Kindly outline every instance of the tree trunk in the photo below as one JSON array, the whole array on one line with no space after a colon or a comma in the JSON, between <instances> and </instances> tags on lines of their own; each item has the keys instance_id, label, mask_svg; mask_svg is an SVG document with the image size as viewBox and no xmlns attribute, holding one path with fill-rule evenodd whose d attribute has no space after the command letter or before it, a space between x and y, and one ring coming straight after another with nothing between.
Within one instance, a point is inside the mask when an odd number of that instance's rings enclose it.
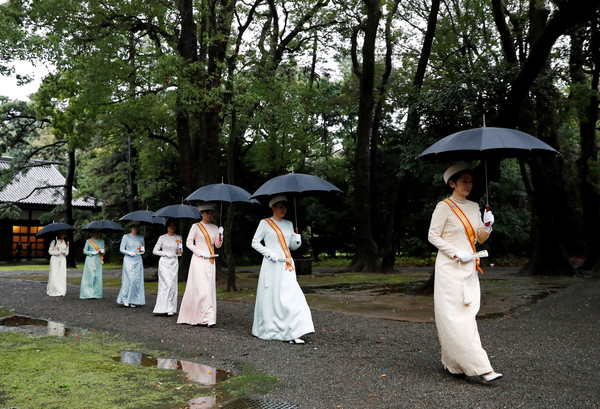
<instances>
[{"instance_id":1,"label":"tree trunk","mask_svg":"<svg viewBox=\"0 0 600 409\"><path fill-rule=\"evenodd\" d=\"M75 151L69 147L68 150L68 158L67 169L65 178L64 197L64 208L66 223L72 225L74 224L72 202L72 194L74 181L75 165L76 167L75 158ZM67 258L67 267L72 268L76 268L76 261L75 259L76 255L72 247ZM67 234L67 241L73 245L73 232L69 231Z\"/></svg>"},{"instance_id":2,"label":"tree trunk","mask_svg":"<svg viewBox=\"0 0 600 409\"><path fill-rule=\"evenodd\" d=\"M512 84L506 99L499 111L499 126L515 128L520 124L526 128L533 129L533 118L523 118L521 108L537 77L547 66L548 56L557 39L576 24L589 18L583 11L591 12L600 6L600 1L571 0L563 4L546 26L544 22L549 12L545 9L537 7L537 3L532 1L530 7L530 22L531 28L530 37L533 42L530 54ZM532 228L533 252L529 261L522 271L527 274L573 274L574 270L570 264L560 239L557 235L560 230L558 212L562 206L557 208L556 193L560 179L559 167L554 159L547 159L543 164L539 158L534 158L531 162L533 192L532 199ZM539 117L538 122L543 133L538 135L541 139L556 136L556 130L548 128L549 124L545 122L548 118ZM538 99L538 113L547 109ZM551 145L555 145L552 141L544 140Z\"/></svg>"},{"instance_id":3,"label":"tree trunk","mask_svg":"<svg viewBox=\"0 0 600 409\"><path fill-rule=\"evenodd\" d=\"M405 172L400 172L401 174L395 181L393 191L394 198L392 202L392 206L391 219L388 225L382 262L382 270L387 271L393 269L393 265L395 261L395 253L397 246L397 232L401 230L401 219L399 216L404 213L404 195L407 189L407 182ZM436 30L440 4L440 0L432 0L427 23L427 29L424 37L423 44L417 67L413 81L413 98L416 99L422 88ZM420 120L420 114L414 102L409 105L405 128L400 140L400 146L405 146L409 144L411 137L417 134Z\"/></svg>"},{"instance_id":4,"label":"tree trunk","mask_svg":"<svg viewBox=\"0 0 600 409\"><path fill-rule=\"evenodd\" d=\"M598 150L596 132L596 123L598 119L598 91L600 72L600 35L598 13L591 25L590 53L588 55L584 50L584 28L577 29L571 36L570 70L572 81L576 85L570 96L574 102L578 115L579 123L581 156L578 161L578 166L580 170L581 196L581 203L585 225L583 229L584 238L586 245L584 263L577 269L583 272L590 272L596 275L600 270L600 237L597 232L600 231L600 193L596 187L599 179L598 172ZM590 89L586 90L589 81L584 69L587 55L592 56L591 83Z\"/></svg>"},{"instance_id":5,"label":"tree trunk","mask_svg":"<svg viewBox=\"0 0 600 409\"><path fill-rule=\"evenodd\" d=\"M374 102L375 46L378 25L381 14L380 0L364 0L368 10L368 14L364 30L365 34L363 43L362 58L363 63L360 78L360 85L359 108L356 141L355 164L355 191L354 200L356 231L356 244L355 255L350 267L352 271L380 271L380 265L377 246L374 241L371 220L370 187L370 147Z\"/></svg>"}]
</instances>

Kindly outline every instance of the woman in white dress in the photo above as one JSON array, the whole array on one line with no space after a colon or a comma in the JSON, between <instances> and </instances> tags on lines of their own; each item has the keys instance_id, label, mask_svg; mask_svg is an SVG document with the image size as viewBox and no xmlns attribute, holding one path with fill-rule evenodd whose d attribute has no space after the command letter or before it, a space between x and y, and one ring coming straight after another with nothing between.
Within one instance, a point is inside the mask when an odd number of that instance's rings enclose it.
<instances>
[{"instance_id":1,"label":"woman in white dress","mask_svg":"<svg viewBox=\"0 0 600 409\"><path fill-rule=\"evenodd\" d=\"M188 277L177 322L179 324L199 325L213 327L216 323L217 306L216 301L216 275L215 248L221 248L223 241L223 228L210 223L214 206L210 204L198 206L203 221L194 224L191 228L186 241L186 245L193 253L189 268Z\"/></svg>"},{"instance_id":2,"label":"woman in white dress","mask_svg":"<svg viewBox=\"0 0 600 409\"><path fill-rule=\"evenodd\" d=\"M51 255L48 282L46 291L48 296L65 296L66 294L67 262L66 257L69 253L69 244L65 239L65 232L59 232L57 236L50 244L48 252Z\"/></svg>"},{"instance_id":3,"label":"woman in white dress","mask_svg":"<svg viewBox=\"0 0 600 409\"><path fill-rule=\"evenodd\" d=\"M182 237L175 234L176 228L176 223L174 219L168 218L165 224L167 227L167 233L160 236L153 250L153 254L160 256L158 267L158 292L155 307L153 311L154 314L166 314L170 316L174 315L177 311L178 293L178 258L182 253Z\"/></svg>"},{"instance_id":4,"label":"woman in white dress","mask_svg":"<svg viewBox=\"0 0 600 409\"><path fill-rule=\"evenodd\" d=\"M283 219L287 211L287 200L285 196L279 195L271 199L269 205L273 212L273 217L261 220L252 241L252 247L264 256L261 267L258 283L253 322L252 333L256 337L267 340L279 340L302 345L305 341L301 337L314 331L311 313L303 293L297 281L294 262L289 251L299 248L301 244L301 238L299 234L294 233L293 226L290 221Z\"/></svg>"},{"instance_id":5,"label":"woman in white dress","mask_svg":"<svg viewBox=\"0 0 600 409\"><path fill-rule=\"evenodd\" d=\"M438 250L435 266L434 297L435 320L441 349L441 359L445 369L453 375L480 376L485 383L501 378L501 374L494 372L487 355L481 344L476 321L476 316L480 307L480 288L478 274L478 261L474 256L476 243L483 243L490 235L494 218L490 211L485 211L483 222L480 215L478 204L467 199L473 185L472 173L465 162L459 162L449 167L444 174L444 182L453 190L450 197L438 203L433 213L428 235L429 240Z\"/></svg>"}]
</instances>

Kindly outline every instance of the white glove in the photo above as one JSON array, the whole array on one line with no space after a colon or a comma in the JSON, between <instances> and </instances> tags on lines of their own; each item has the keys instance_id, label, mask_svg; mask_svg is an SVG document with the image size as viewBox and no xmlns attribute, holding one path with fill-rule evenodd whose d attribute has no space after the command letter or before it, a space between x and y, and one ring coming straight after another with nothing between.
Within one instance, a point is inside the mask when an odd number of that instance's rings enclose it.
<instances>
[{"instance_id":1,"label":"white glove","mask_svg":"<svg viewBox=\"0 0 600 409\"><path fill-rule=\"evenodd\" d=\"M166 254L166 257L170 259L174 257L175 257L175 255L170 253Z\"/></svg>"},{"instance_id":2,"label":"white glove","mask_svg":"<svg viewBox=\"0 0 600 409\"><path fill-rule=\"evenodd\" d=\"M211 257L210 253L203 253L202 252L201 257L205 259L209 259L211 258L210 255Z\"/></svg>"},{"instance_id":3,"label":"white glove","mask_svg":"<svg viewBox=\"0 0 600 409\"><path fill-rule=\"evenodd\" d=\"M473 256L469 253L465 251L457 251L455 257L462 262L465 263L470 261L473 260Z\"/></svg>"},{"instance_id":4,"label":"white glove","mask_svg":"<svg viewBox=\"0 0 600 409\"><path fill-rule=\"evenodd\" d=\"M224 235L224 230L222 226L218 228L218 231L222 238Z\"/></svg>"},{"instance_id":5,"label":"white glove","mask_svg":"<svg viewBox=\"0 0 600 409\"><path fill-rule=\"evenodd\" d=\"M299 234L294 234L294 240L298 243L296 244L301 244L301 235Z\"/></svg>"},{"instance_id":6,"label":"white glove","mask_svg":"<svg viewBox=\"0 0 600 409\"><path fill-rule=\"evenodd\" d=\"M485 227L488 232L491 231L491 228L494 223L495 219L494 216L491 211L486 211L488 210L484 211L483 220Z\"/></svg>"},{"instance_id":7,"label":"white glove","mask_svg":"<svg viewBox=\"0 0 600 409\"><path fill-rule=\"evenodd\" d=\"M272 252L270 252L268 256L268 260L269 259L274 262L277 262L278 260L278 258L276 254Z\"/></svg>"},{"instance_id":8,"label":"white glove","mask_svg":"<svg viewBox=\"0 0 600 409\"><path fill-rule=\"evenodd\" d=\"M104 254L105 253L105 249L102 248L99 250L101 254Z\"/></svg>"},{"instance_id":9,"label":"white glove","mask_svg":"<svg viewBox=\"0 0 600 409\"><path fill-rule=\"evenodd\" d=\"M126 252L127 255L132 256L132 257L137 255L137 253L132 251L130 251Z\"/></svg>"},{"instance_id":10,"label":"white glove","mask_svg":"<svg viewBox=\"0 0 600 409\"><path fill-rule=\"evenodd\" d=\"M93 255L97 255L98 253L98 251L92 251L91 254Z\"/></svg>"}]
</instances>

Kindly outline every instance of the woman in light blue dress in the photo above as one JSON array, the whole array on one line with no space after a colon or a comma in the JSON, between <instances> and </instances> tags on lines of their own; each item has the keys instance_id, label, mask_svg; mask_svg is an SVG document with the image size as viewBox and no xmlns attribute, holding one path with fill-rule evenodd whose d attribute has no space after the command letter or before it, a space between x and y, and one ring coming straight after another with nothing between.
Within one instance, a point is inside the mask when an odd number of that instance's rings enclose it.
<instances>
[{"instance_id":1,"label":"woman in light blue dress","mask_svg":"<svg viewBox=\"0 0 600 409\"><path fill-rule=\"evenodd\" d=\"M80 288L80 299L99 299L103 296L102 273L103 258L105 251L105 241L101 238L99 230L94 230L93 237L87 240L83 250L83 253L87 256L85 261Z\"/></svg>"},{"instance_id":2,"label":"woman in light blue dress","mask_svg":"<svg viewBox=\"0 0 600 409\"><path fill-rule=\"evenodd\" d=\"M301 238L299 234L294 233L293 226L290 221L283 219L287 210L287 198L283 196L277 196L270 200L269 206L273 209L273 216L260 222L252 241L252 247L264 256L262 263L258 282L252 331L253 336L267 340L278 340L302 345L305 341L299 337L314 331L311 313L303 293L297 281L294 262L289 251L299 248L301 244Z\"/></svg>"},{"instance_id":3,"label":"woman in light blue dress","mask_svg":"<svg viewBox=\"0 0 600 409\"><path fill-rule=\"evenodd\" d=\"M122 285L116 302L127 307L132 307L145 305L144 278L144 273L142 255L145 251L144 238L138 234L139 230L139 224L132 223L131 226L131 233L123 236L120 247L120 252L124 255L122 275Z\"/></svg>"}]
</instances>

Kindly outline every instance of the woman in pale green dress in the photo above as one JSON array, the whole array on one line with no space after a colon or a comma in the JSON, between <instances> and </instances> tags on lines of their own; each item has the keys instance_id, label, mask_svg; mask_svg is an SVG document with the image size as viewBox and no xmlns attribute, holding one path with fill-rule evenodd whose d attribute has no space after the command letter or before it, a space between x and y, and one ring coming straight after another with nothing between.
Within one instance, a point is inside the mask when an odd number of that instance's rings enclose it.
<instances>
[{"instance_id":1,"label":"woman in pale green dress","mask_svg":"<svg viewBox=\"0 0 600 409\"><path fill-rule=\"evenodd\" d=\"M80 289L80 299L101 299L103 294L102 277L102 271L103 259L105 251L105 243L100 235L100 231L96 230L93 233L93 237L87 240L83 250L83 252L86 256L82 277Z\"/></svg>"}]
</instances>

